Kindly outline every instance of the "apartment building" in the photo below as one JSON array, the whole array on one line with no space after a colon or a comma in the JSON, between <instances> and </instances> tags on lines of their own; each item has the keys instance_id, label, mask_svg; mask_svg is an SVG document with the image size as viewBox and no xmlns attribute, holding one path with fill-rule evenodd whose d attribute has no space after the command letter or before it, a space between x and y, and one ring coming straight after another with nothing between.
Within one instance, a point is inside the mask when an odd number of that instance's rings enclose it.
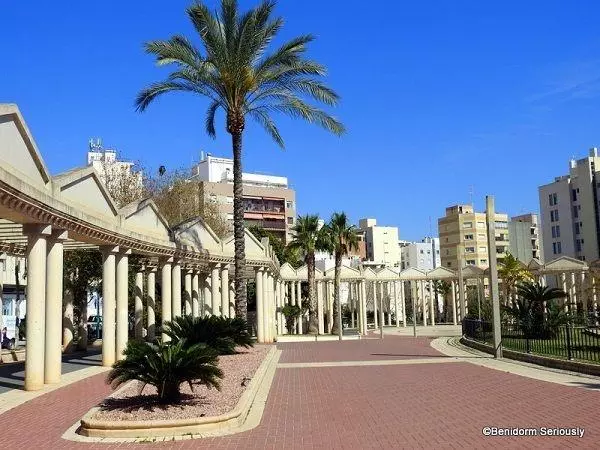
<instances>
[{"instance_id":1,"label":"apartment building","mask_svg":"<svg viewBox=\"0 0 600 450\"><path fill-rule=\"evenodd\" d=\"M404 270L408 268L416 268L425 271L433 270L435 268L441 265L439 241L439 238L426 237L419 242L399 241L399 245L401 254L401 270Z\"/></svg>"},{"instance_id":2,"label":"apartment building","mask_svg":"<svg viewBox=\"0 0 600 450\"><path fill-rule=\"evenodd\" d=\"M400 255L400 249L398 245L399 237L398 227L381 226L377 225L376 219L371 218L359 219L359 229L364 233L364 237L366 254L366 260L369 261L391 267L400 267L401 256Z\"/></svg>"},{"instance_id":3,"label":"apartment building","mask_svg":"<svg viewBox=\"0 0 600 450\"><path fill-rule=\"evenodd\" d=\"M525 264L529 264L532 259L536 259L542 263L544 262L543 245L543 237L542 237L537 214L529 213L512 217L508 223L509 236L510 240L510 253Z\"/></svg>"},{"instance_id":4,"label":"apartment building","mask_svg":"<svg viewBox=\"0 0 600 450\"><path fill-rule=\"evenodd\" d=\"M462 265L471 265L486 269L489 264L489 255L488 251L486 213L474 212L472 205L454 205L446 209L446 215L438 220L438 227L440 243L440 255L441 265L452 270L457 270L459 266L459 259L462 260ZM501 262L503 258L510 249L508 225L508 215L496 212L495 217L496 249L498 262Z\"/></svg>"},{"instance_id":5,"label":"apartment building","mask_svg":"<svg viewBox=\"0 0 600 450\"><path fill-rule=\"evenodd\" d=\"M577 160L571 160L569 164L569 174L557 177L553 182L539 187L540 214L543 242L543 249L545 257L549 260L564 255L590 262L599 259L599 221L600 159L597 148L591 148L587 157Z\"/></svg>"},{"instance_id":6,"label":"apartment building","mask_svg":"<svg viewBox=\"0 0 600 450\"><path fill-rule=\"evenodd\" d=\"M287 177L250 173L242 173L243 188L244 216L246 226L259 226L279 237L287 244L292 238L292 229L296 221L296 202L295 191L289 187ZM218 205L221 212L228 220L233 221L233 159L212 156L208 153L192 170L191 180L199 182L200 202L214 202Z\"/></svg>"},{"instance_id":7,"label":"apartment building","mask_svg":"<svg viewBox=\"0 0 600 450\"><path fill-rule=\"evenodd\" d=\"M0 325L7 328L7 334L9 338L15 337L17 319L24 319L26 310L26 290L27 280L25 275L26 269L25 258L5 254L0 252L0 289L1 321Z\"/></svg>"}]
</instances>

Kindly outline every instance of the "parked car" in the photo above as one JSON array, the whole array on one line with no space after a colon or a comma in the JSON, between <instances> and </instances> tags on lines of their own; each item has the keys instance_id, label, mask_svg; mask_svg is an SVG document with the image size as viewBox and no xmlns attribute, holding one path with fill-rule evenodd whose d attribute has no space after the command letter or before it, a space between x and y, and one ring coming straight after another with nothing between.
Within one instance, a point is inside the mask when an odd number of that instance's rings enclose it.
<instances>
[{"instance_id":1,"label":"parked car","mask_svg":"<svg viewBox=\"0 0 600 450\"><path fill-rule=\"evenodd\" d=\"M97 315L93 315L88 317L87 328L88 334L88 338L92 338L99 339L102 337L102 316Z\"/></svg>"}]
</instances>

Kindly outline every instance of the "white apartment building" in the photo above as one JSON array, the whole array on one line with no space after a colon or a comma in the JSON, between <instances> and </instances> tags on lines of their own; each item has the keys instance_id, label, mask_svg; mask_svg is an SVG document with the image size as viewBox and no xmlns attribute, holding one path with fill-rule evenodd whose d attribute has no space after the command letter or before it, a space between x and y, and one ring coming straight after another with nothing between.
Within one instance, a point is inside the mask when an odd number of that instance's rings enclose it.
<instances>
[{"instance_id":1,"label":"white apartment building","mask_svg":"<svg viewBox=\"0 0 600 450\"><path fill-rule=\"evenodd\" d=\"M529 264L532 259L537 259L540 263L544 263L543 248L543 239L541 233L537 214L530 213L512 217L508 222L509 242L510 253L525 264Z\"/></svg>"},{"instance_id":2,"label":"white apartment building","mask_svg":"<svg viewBox=\"0 0 600 450\"><path fill-rule=\"evenodd\" d=\"M399 232L397 227L383 226L378 226L375 218L365 218L359 220L359 229L364 231L366 260L375 263L384 265L390 267L400 267L401 257L398 243L399 239Z\"/></svg>"},{"instance_id":3,"label":"white apartment building","mask_svg":"<svg viewBox=\"0 0 600 450\"><path fill-rule=\"evenodd\" d=\"M440 266L441 264L439 242L439 238L425 237L419 242L399 241L399 245L401 254L401 270L404 270L408 268L416 268L424 271L428 271Z\"/></svg>"},{"instance_id":4,"label":"white apartment building","mask_svg":"<svg viewBox=\"0 0 600 450\"><path fill-rule=\"evenodd\" d=\"M544 257L548 260L564 255L590 262L599 259L599 247L598 232L599 228L600 160L597 148L592 148L589 152L589 156L578 160L570 160L569 175L556 177L553 182L539 187L539 194Z\"/></svg>"},{"instance_id":5,"label":"white apartment building","mask_svg":"<svg viewBox=\"0 0 600 450\"><path fill-rule=\"evenodd\" d=\"M244 217L246 226L258 226L280 237L287 244L292 238L292 228L296 221L296 206L295 191L289 187L287 177L252 173L242 173L244 205ZM212 201L218 204L221 212L228 220L233 221L233 159L228 158L214 157L209 154L205 157L202 153L201 160L192 170L191 180L200 182L201 202Z\"/></svg>"},{"instance_id":6,"label":"white apartment building","mask_svg":"<svg viewBox=\"0 0 600 450\"><path fill-rule=\"evenodd\" d=\"M0 253L0 298L1 320L0 327L7 327L7 334L9 338L14 337L16 332L16 321L17 317L21 319L25 318L26 306L26 290L27 280L25 275L26 271L26 267L25 258Z\"/></svg>"}]
</instances>

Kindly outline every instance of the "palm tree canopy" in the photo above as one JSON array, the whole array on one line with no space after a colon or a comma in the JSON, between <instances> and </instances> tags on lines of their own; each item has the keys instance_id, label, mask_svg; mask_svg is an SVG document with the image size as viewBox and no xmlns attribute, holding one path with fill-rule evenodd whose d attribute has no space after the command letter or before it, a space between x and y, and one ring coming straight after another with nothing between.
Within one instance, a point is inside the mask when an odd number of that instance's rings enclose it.
<instances>
[{"instance_id":1,"label":"palm tree canopy","mask_svg":"<svg viewBox=\"0 0 600 450\"><path fill-rule=\"evenodd\" d=\"M525 282L518 285L517 290L518 297L530 303L544 304L542 302L549 302L567 297L567 295L563 290L556 288L545 287L538 283Z\"/></svg>"},{"instance_id":2,"label":"palm tree canopy","mask_svg":"<svg viewBox=\"0 0 600 450\"><path fill-rule=\"evenodd\" d=\"M292 251L301 251L305 256L313 254L316 251L328 249L326 246L327 242L324 233L324 227L320 227L319 218L317 215L307 215L303 216L298 216L296 224L292 229L295 235L292 241L288 244L288 248Z\"/></svg>"},{"instance_id":3,"label":"palm tree canopy","mask_svg":"<svg viewBox=\"0 0 600 450\"><path fill-rule=\"evenodd\" d=\"M329 237L329 242L330 252L340 255L346 255L353 251L358 250L358 235L355 226L350 224L346 215L343 211L342 213L334 213L326 227L326 231Z\"/></svg>"},{"instance_id":4,"label":"palm tree canopy","mask_svg":"<svg viewBox=\"0 0 600 450\"><path fill-rule=\"evenodd\" d=\"M516 257L509 253L507 253L499 267L498 274L502 281L506 283L513 284L518 281L530 280L532 276L530 272Z\"/></svg>"},{"instance_id":5,"label":"palm tree canopy","mask_svg":"<svg viewBox=\"0 0 600 450\"><path fill-rule=\"evenodd\" d=\"M305 57L307 46L314 38L310 35L299 36L287 42L270 54L265 52L283 25L282 18L271 18L276 1L266 0L250 11L240 15L237 0L222 0L220 11L213 13L200 1L187 8L187 14L200 39L202 51L184 36L176 35L167 40L150 41L145 44L146 52L156 56L157 65L174 65L174 70L165 80L154 83L139 93L135 103L138 110L144 111L151 102L164 93L178 91L195 93L207 97L210 101L205 122L207 132L211 137L215 136L215 114L220 109L225 112L227 119L227 132L240 132L244 129L245 117L249 115L265 129L280 147L284 146L283 140L271 116L272 113L280 113L317 124L338 135L345 131L343 124L324 111L309 104L307 99L333 106L339 102L339 96L319 79L327 73L322 65Z\"/></svg>"}]
</instances>

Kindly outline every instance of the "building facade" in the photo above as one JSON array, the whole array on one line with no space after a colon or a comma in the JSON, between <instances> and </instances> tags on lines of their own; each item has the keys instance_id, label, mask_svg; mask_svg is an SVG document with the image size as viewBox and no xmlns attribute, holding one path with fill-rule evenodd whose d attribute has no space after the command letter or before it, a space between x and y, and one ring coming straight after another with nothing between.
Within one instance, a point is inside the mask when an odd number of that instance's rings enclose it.
<instances>
[{"instance_id":1,"label":"building facade","mask_svg":"<svg viewBox=\"0 0 600 450\"><path fill-rule=\"evenodd\" d=\"M486 214L475 212L471 205L454 205L446 209L446 215L438 220L438 225L440 244L440 253L441 265L452 270L457 270L459 266L459 260L463 262L461 266L470 265L482 268L487 268L489 264L487 233ZM501 262L503 258L510 249L508 226L508 215L496 212L495 217L496 249L498 262Z\"/></svg>"},{"instance_id":2,"label":"building facade","mask_svg":"<svg viewBox=\"0 0 600 450\"><path fill-rule=\"evenodd\" d=\"M546 259L553 259L560 256L567 256L590 262L599 258L599 248L598 231L600 227L599 209L600 171L600 159L597 148L592 148L586 158L570 161L569 174L555 178L553 182L539 187L540 214L542 229L544 252Z\"/></svg>"},{"instance_id":3,"label":"building facade","mask_svg":"<svg viewBox=\"0 0 600 450\"><path fill-rule=\"evenodd\" d=\"M542 237L537 214L529 213L512 217L508 223L509 236L510 240L510 253L526 265L533 259L537 259L540 263L544 263L543 244L543 237Z\"/></svg>"},{"instance_id":4,"label":"building facade","mask_svg":"<svg viewBox=\"0 0 600 450\"><path fill-rule=\"evenodd\" d=\"M398 227L381 226L377 225L376 219L370 218L366 218L359 221L359 228L364 234L366 260L390 267L400 267L401 256L398 244L399 238Z\"/></svg>"},{"instance_id":5,"label":"building facade","mask_svg":"<svg viewBox=\"0 0 600 450\"><path fill-rule=\"evenodd\" d=\"M415 268L421 270L428 271L440 266L441 265L439 241L439 238L427 237L418 242L399 241L399 245L401 254L401 269Z\"/></svg>"},{"instance_id":6,"label":"building facade","mask_svg":"<svg viewBox=\"0 0 600 450\"><path fill-rule=\"evenodd\" d=\"M243 186L244 216L246 226L256 226L261 227L279 237L287 244L292 238L292 228L296 222L296 200L295 191L289 187L287 177L248 173L242 173ZM214 157L209 154L200 161L192 170L191 180L199 182L200 202L213 202L217 204L224 217L233 223L233 159Z\"/></svg>"}]
</instances>

